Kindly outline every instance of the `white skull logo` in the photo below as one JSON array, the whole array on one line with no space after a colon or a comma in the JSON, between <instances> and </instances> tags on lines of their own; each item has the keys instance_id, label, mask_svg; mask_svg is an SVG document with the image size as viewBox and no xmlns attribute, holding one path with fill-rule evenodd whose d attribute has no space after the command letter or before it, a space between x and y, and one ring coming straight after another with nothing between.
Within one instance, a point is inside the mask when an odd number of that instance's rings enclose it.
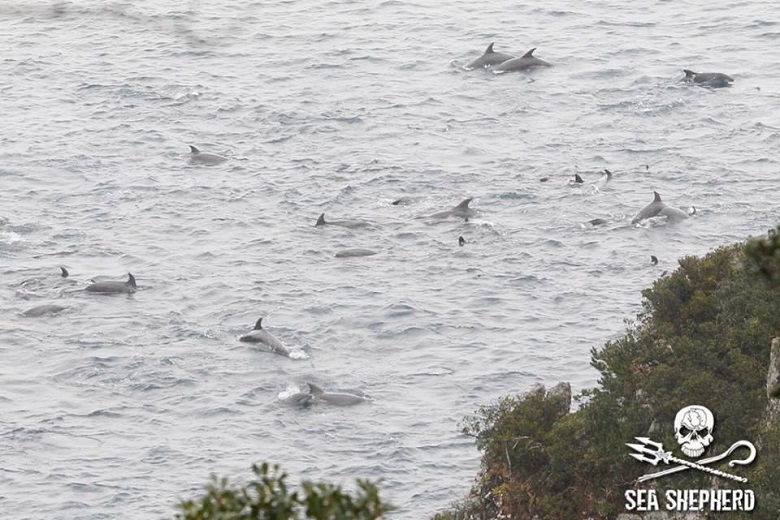
<instances>
[{"instance_id":1,"label":"white skull logo","mask_svg":"<svg viewBox=\"0 0 780 520\"><path fill-rule=\"evenodd\" d=\"M675 437L685 455L692 458L697 458L701 456L706 448L713 440L712 431L714 427L714 417L712 413L708 408L698 405L692 405L682 408L677 414L674 421L675 433Z\"/></svg>"}]
</instances>

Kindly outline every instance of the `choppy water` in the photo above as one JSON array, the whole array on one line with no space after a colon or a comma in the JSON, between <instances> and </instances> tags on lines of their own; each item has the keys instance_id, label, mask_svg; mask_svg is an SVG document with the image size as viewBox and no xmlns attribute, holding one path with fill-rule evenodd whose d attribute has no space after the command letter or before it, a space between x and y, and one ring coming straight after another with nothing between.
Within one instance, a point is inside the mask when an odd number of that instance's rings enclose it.
<instances>
[{"instance_id":1,"label":"choppy water","mask_svg":"<svg viewBox=\"0 0 780 520\"><path fill-rule=\"evenodd\" d=\"M403 520L424 518L465 493L478 467L478 453L457 428L463 416L502 395L566 379L578 390L595 385L588 350L618 336L640 308L640 291L680 258L761 233L778 222L778 150L780 146L780 77L776 49L780 41L780 10L775 2L567 2L335 1L27 2L0 5L3 125L0 131L0 302L0 508L11 517L60 519L171 518L177 500L196 495L211 473L245 479L252 461L280 462L294 476L351 483L353 477L384 478L382 487ZM494 40L499 51L521 54L532 47L555 68L501 76L459 69ZM306 382L369 394L374 402L352 408L291 409L278 396ZM273 334L308 351L308 360L291 360L254 349L237 340L262 315ZM655 189L672 205L698 208L697 216L677 225L630 226L630 217L651 200ZM80 291L94 275L123 277L134 272L140 288L133 296L101 296ZM736 81L730 89L711 90L679 84L682 68L730 73ZM434 222L415 218L450 207L469 195L479 213L475 219ZM368 230L313 227L321 212L329 218L365 218L377 224ZM188 164L188 144L231 158L211 168ZM42 302L66 305L69 311L53 317L25 318L18 313ZM380 250L373 258L335 259L335 252L354 246ZM616 173L608 185L593 185L604 167ZM577 171L590 185L576 189L566 183ZM407 207L389 204L399 196L413 197ZM606 226L584 227L591 218L609 219ZM59 278L59 265L72 271L69 279Z\"/></svg>"}]
</instances>

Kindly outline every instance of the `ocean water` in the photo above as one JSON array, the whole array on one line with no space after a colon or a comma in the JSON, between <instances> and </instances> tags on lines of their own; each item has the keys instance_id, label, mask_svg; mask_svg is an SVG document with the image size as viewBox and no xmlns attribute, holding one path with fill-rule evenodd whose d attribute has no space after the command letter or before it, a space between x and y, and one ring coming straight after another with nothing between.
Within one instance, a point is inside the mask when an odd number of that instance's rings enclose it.
<instances>
[{"instance_id":1,"label":"ocean water","mask_svg":"<svg viewBox=\"0 0 780 520\"><path fill-rule=\"evenodd\" d=\"M780 41L780 8L771 1L540 2L239 0L24 2L0 4L2 126L0 156L0 507L4 519L172 519L177 501L198 495L211 474L246 480L252 462L280 462L293 480L324 479L351 487L355 477L381 479L382 494L398 507L392 519L424 519L465 494L478 470L479 453L458 427L464 416L504 395L569 380L576 392L597 384L589 350L619 336L642 307L640 291L684 257L763 233L780 221L778 165L780 146L780 76L776 49ZM462 69L493 41L497 51L521 54L532 48L554 68L502 75ZM372 401L355 407L292 408L281 399L310 381L327 389L363 393ZM308 353L307 360L278 357L238 341L261 315L272 334ZM631 217L652 199L655 190L671 205L698 211L678 225L659 221L631 226ZM81 290L97 275L123 280L132 271L140 288L134 295L103 296ZM734 76L731 88L709 89L680 83L683 68ZM449 208L471 196L475 218L433 220L420 217ZM328 219L367 219L373 225L364 229L313 226L323 211ZM215 167L189 163L189 145L229 158ZM68 307L55 317L23 318L21 311L48 302ZM334 258L339 250L360 247L379 251L369 258ZM586 180L584 186L569 186L575 172ZM605 167L615 176L604 184Z\"/></svg>"}]
</instances>

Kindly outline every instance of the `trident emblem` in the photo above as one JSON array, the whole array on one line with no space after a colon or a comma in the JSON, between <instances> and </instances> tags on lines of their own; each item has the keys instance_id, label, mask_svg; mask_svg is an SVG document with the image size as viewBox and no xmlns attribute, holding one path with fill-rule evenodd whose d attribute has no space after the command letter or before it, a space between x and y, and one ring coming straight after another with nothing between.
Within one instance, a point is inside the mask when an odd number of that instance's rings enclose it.
<instances>
[{"instance_id":1,"label":"trident emblem","mask_svg":"<svg viewBox=\"0 0 780 520\"><path fill-rule=\"evenodd\" d=\"M642 444L625 444L637 452L628 454L633 458L656 466L660 462L666 464L675 463L680 465L663 471L639 477L638 482L642 482L691 468L711 474L741 482L747 482L746 478L711 468L704 465L724 459L739 447L746 447L751 451L744 460L733 460L729 462L729 466L750 464L755 458L756 454L755 446L749 441L739 441L733 444L727 451L720 455L701 460L700 463L694 463L673 456L671 452L664 450L662 443L655 442L646 437L634 437Z\"/></svg>"}]
</instances>

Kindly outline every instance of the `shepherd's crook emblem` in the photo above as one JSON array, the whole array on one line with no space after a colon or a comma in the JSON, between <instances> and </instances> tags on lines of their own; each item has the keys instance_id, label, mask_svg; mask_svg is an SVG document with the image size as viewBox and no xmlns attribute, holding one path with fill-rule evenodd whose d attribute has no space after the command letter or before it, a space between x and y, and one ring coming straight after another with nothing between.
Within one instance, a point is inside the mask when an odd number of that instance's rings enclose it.
<instances>
[{"instance_id":1,"label":"shepherd's crook emblem","mask_svg":"<svg viewBox=\"0 0 780 520\"><path fill-rule=\"evenodd\" d=\"M754 461L756 454L756 450L753 444L748 441L739 441L735 443L725 452L721 455L702 460L698 464L674 457L671 452L664 451L662 443L655 442L646 437L634 437L642 444L635 444L627 443L626 445L638 452L628 454L632 457L655 466L660 462L667 464L676 463L681 465L663 471L642 476L637 481L641 482L691 468L711 474L741 482L747 482L746 478L720 471L703 465L721 460L729 455L739 447L748 447L750 451L749 455L743 460L734 460L729 462L730 468L737 464L744 465Z\"/></svg>"}]
</instances>

